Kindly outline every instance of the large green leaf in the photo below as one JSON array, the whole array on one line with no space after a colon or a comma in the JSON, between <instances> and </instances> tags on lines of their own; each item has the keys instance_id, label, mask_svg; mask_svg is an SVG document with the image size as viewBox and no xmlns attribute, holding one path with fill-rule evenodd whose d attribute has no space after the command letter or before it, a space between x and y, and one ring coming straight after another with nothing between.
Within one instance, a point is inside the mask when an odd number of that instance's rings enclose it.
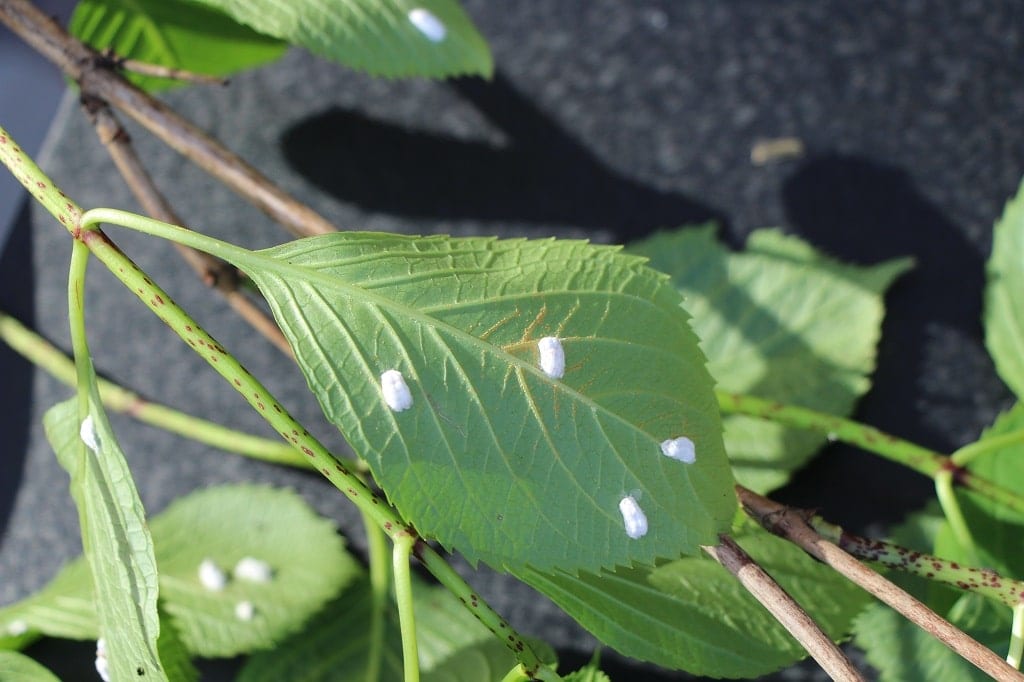
<instances>
[{"instance_id":1,"label":"large green leaf","mask_svg":"<svg viewBox=\"0 0 1024 682\"><path fill-rule=\"evenodd\" d=\"M296 493L254 485L234 485L207 489L178 500L150 522L160 571L161 611L174 619L171 633L162 628L158 648L174 654L178 648L174 640L179 638L191 654L207 656L228 656L272 645L298 629L360 572L358 564L344 549L344 545L330 521L320 518ZM95 639L98 634L87 565L81 559L68 564L46 588L22 601L0 609L0 628L38 634L76 639ZM256 582L230 576L240 560L246 556L265 562L272 570L269 582ZM228 580L221 590L212 590L202 584L198 568L205 559L221 570ZM251 621L240 618L235 609L245 601L254 607ZM0 648L21 646L24 636L0 639Z\"/></svg>"},{"instance_id":2,"label":"large green leaf","mask_svg":"<svg viewBox=\"0 0 1024 682\"><path fill-rule=\"evenodd\" d=\"M147 680L167 680L156 649L160 628L157 608L158 580L152 541L146 524L145 513L126 462L106 417L93 376L88 387L88 416L80 421L78 399L73 399L52 407L44 416L45 431L61 465L70 474L72 495L78 508L84 553L90 569L97 610L99 633L105 644L112 679L132 679L145 675Z\"/></svg>"},{"instance_id":3,"label":"large green leaf","mask_svg":"<svg viewBox=\"0 0 1024 682\"><path fill-rule=\"evenodd\" d=\"M841 415L850 414L858 397L868 390L884 310L882 295L891 282L911 265L907 258L869 267L845 265L823 256L803 241L774 230L760 230L751 234L744 252L734 254L717 241L712 225L658 234L629 248L651 258L651 265L671 275L693 317L693 326L708 357L709 371L723 390L750 394ZM728 416L724 418L726 446L738 481L754 490L767 491L785 484L791 472L804 463L825 441L820 435L744 416Z\"/></svg>"},{"instance_id":4,"label":"large green leaf","mask_svg":"<svg viewBox=\"0 0 1024 682\"><path fill-rule=\"evenodd\" d=\"M986 343L1000 376L1019 398L1024 397L1024 293L1024 181L1017 194L1008 201L1001 218L994 227L992 252L986 266L988 282L985 293L985 308L983 316Z\"/></svg>"},{"instance_id":5,"label":"large green leaf","mask_svg":"<svg viewBox=\"0 0 1024 682\"><path fill-rule=\"evenodd\" d=\"M807 656L805 651L763 607L725 569L706 557L689 557L652 568L619 569L575 577L562 572L517 571L516 575L555 601L602 642L628 656L696 674L717 677L751 677L767 673ZM797 547L753 527L738 538L741 545L759 563L813 616L830 636L840 640L850 632L853 619L868 601L865 593L809 557Z\"/></svg>"},{"instance_id":6,"label":"large green leaf","mask_svg":"<svg viewBox=\"0 0 1024 682\"><path fill-rule=\"evenodd\" d=\"M69 29L76 37L98 49L112 49L117 56L207 75L224 76L277 59L288 48L285 42L256 32L240 24L220 11L203 6L189 0L80 0L71 19ZM128 74L128 78L151 91L179 85L182 81Z\"/></svg>"},{"instance_id":7,"label":"large green leaf","mask_svg":"<svg viewBox=\"0 0 1024 682\"><path fill-rule=\"evenodd\" d=\"M341 233L299 240L260 252L224 253L253 279L265 295L326 415L365 459L385 493L419 531L468 557L502 568L590 570L692 554L728 529L736 504L711 381L677 293L666 278L616 249L576 241L425 237L367 233ZM565 355L564 377L550 376L539 367L539 339L558 337ZM628 496L637 501L648 522L648 532L637 540L627 536L619 503ZM686 436L697 446L695 464L663 456L662 441ZM400 371L410 392L411 409L382 389L382 374Z\"/></svg>"},{"instance_id":8,"label":"large green leaf","mask_svg":"<svg viewBox=\"0 0 1024 682\"><path fill-rule=\"evenodd\" d=\"M340 0L333 2L318 0L196 0L202 3L222 10L236 19L262 33L281 38L350 67L376 75L395 77L419 76L442 77L461 75L492 75L493 63L488 46L456 0Z\"/></svg>"}]
</instances>

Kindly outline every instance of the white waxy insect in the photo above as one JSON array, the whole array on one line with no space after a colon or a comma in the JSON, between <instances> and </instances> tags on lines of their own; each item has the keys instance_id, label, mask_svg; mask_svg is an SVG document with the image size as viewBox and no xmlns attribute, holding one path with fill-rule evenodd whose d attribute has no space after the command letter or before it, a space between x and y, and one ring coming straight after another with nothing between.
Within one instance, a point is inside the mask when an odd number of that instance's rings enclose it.
<instances>
[{"instance_id":1,"label":"white waxy insect","mask_svg":"<svg viewBox=\"0 0 1024 682\"><path fill-rule=\"evenodd\" d=\"M95 666L97 673L104 682L110 682L109 664L106 655L105 641L102 637L97 640Z\"/></svg>"},{"instance_id":2,"label":"white waxy insect","mask_svg":"<svg viewBox=\"0 0 1024 682\"><path fill-rule=\"evenodd\" d=\"M443 41L447 33L447 29L444 23L435 15L428 10L423 8L415 8L408 12L408 20L430 41L436 43Z\"/></svg>"},{"instance_id":3,"label":"white waxy insect","mask_svg":"<svg viewBox=\"0 0 1024 682\"><path fill-rule=\"evenodd\" d=\"M237 563L232 572L233 578L256 583L269 583L273 576L273 571L270 565L265 561L255 558L246 556Z\"/></svg>"},{"instance_id":4,"label":"white waxy insect","mask_svg":"<svg viewBox=\"0 0 1024 682\"><path fill-rule=\"evenodd\" d=\"M688 464L694 463L696 459L695 447L693 441L686 437L678 437L678 438L666 440L661 443L661 449L664 455Z\"/></svg>"},{"instance_id":5,"label":"white waxy insect","mask_svg":"<svg viewBox=\"0 0 1024 682\"><path fill-rule=\"evenodd\" d=\"M29 627L26 621L18 619L9 623L6 628L6 633L10 636L15 637L24 634L28 631Z\"/></svg>"},{"instance_id":6,"label":"white waxy insect","mask_svg":"<svg viewBox=\"0 0 1024 682\"><path fill-rule=\"evenodd\" d=\"M384 400L391 409L396 412L400 412L409 409L413 404L413 399L409 388L404 379L403 375L397 370L392 369L382 373L381 378L381 388Z\"/></svg>"},{"instance_id":7,"label":"white waxy insect","mask_svg":"<svg viewBox=\"0 0 1024 682\"><path fill-rule=\"evenodd\" d=\"M563 346L558 338L554 337L543 337L538 341L539 363L542 370L548 376L555 379L559 379L564 376L565 368L565 358Z\"/></svg>"},{"instance_id":8,"label":"white waxy insect","mask_svg":"<svg viewBox=\"0 0 1024 682\"><path fill-rule=\"evenodd\" d=\"M234 611L236 618L241 621L249 622L254 618L256 611L255 607L251 601L241 601L236 604Z\"/></svg>"},{"instance_id":9,"label":"white waxy insect","mask_svg":"<svg viewBox=\"0 0 1024 682\"><path fill-rule=\"evenodd\" d=\"M95 427L92 415L88 415L83 420L80 427L80 438L92 452L99 452L99 437Z\"/></svg>"},{"instance_id":10,"label":"white waxy insect","mask_svg":"<svg viewBox=\"0 0 1024 682\"><path fill-rule=\"evenodd\" d=\"M223 590L227 583L227 577L224 571L211 559L207 558L200 563L198 570L199 581L206 590L217 592Z\"/></svg>"},{"instance_id":11,"label":"white waxy insect","mask_svg":"<svg viewBox=\"0 0 1024 682\"><path fill-rule=\"evenodd\" d=\"M633 539L638 539L646 535L648 528L648 521L643 511L636 500L633 496L626 496L619 501L619 508L622 515L627 536Z\"/></svg>"}]
</instances>

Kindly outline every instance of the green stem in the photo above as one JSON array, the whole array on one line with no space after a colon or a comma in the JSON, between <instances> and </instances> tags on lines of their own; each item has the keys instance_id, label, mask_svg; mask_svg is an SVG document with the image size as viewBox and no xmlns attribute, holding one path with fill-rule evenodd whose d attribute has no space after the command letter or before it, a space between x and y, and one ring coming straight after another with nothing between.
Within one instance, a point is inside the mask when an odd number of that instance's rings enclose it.
<instances>
[{"instance_id":1,"label":"green stem","mask_svg":"<svg viewBox=\"0 0 1024 682\"><path fill-rule=\"evenodd\" d=\"M1004 577L992 570L966 566L956 562L913 550L885 541L867 539L848 532L817 517L813 517L808 521L818 534L837 545L853 556L932 581L938 581L961 590L973 592L998 601L1014 608L1024 604L1024 582Z\"/></svg>"},{"instance_id":2,"label":"green stem","mask_svg":"<svg viewBox=\"0 0 1024 682\"><path fill-rule=\"evenodd\" d=\"M379 527L363 514L364 527L367 534L371 596L371 617L369 633L369 644L367 656L366 682L378 682L382 665L390 574L390 570L386 537Z\"/></svg>"},{"instance_id":3,"label":"green stem","mask_svg":"<svg viewBox=\"0 0 1024 682\"><path fill-rule=\"evenodd\" d=\"M1007 658L1007 663L1016 669L1020 669L1022 655L1024 655L1024 603L1017 603L1013 609L1013 616L1011 630L1011 636Z\"/></svg>"},{"instance_id":4,"label":"green stem","mask_svg":"<svg viewBox=\"0 0 1024 682\"><path fill-rule=\"evenodd\" d=\"M308 468L309 461L285 443L255 436L231 429L216 423L186 414L161 404L146 400L134 392L104 379L98 379L98 386L103 405L113 411L126 414L140 421L216 448L253 458L280 464ZM57 348L10 316L0 312L0 338L18 353L62 382L72 387L76 386L76 369L74 363Z\"/></svg>"},{"instance_id":5,"label":"green stem","mask_svg":"<svg viewBox=\"0 0 1024 682\"><path fill-rule=\"evenodd\" d=\"M404 670L404 682L419 682L419 665L410 566L411 554L417 540L416 535L402 535L393 539L393 570L395 598L398 610L403 648Z\"/></svg>"},{"instance_id":6,"label":"green stem","mask_svg":"<svg viewBox=\"0 0 1024 682\"><path fill-rule=\"evenodd\" d=\"M85 275L89 257L89 251L82 242L75 240L73 244L68 281L68 315L77 381L77 395L79 423L82 424L90 414L89 401L89 387L93 380L92 366L85 325L84 296Z\"/></svg>"},{"instance_id":7,"label":"green stem","mask_svg":"<svg viewBox=\"0 0 1024 682\"><path fill-rule=\"evenodd\" d=\"M1012 446L1021 444L1024 440L1024 428L1005 434L994 436L987 436L983 439L969 444L957 450L950 457L958 466L966 466L980 456Z\"/></svg>"},{"instance_id":8,"label":"green stem","mask_svg":"<svg viewBox=\"0 0 1024 682\"><path fill-rule=\"evenodd\" d=\"M905 466L933 479L941 471L949 471L956 485L972 490L1013 510L1024 512L1024 498L1016 492L1002 487L963 468L944 455L855 421L805 408L743 394L738 394L717 390L716 395L720 408L724 414L737 414L756 417L797 428L825 433L831 439L851 444Z\"/></svg>"},{"instance_id":9,"label":"green stem","mask_svg":"<svg viewBox=\"0 0 1024 682\"><path fill-rule=\"evenodd\" d=\"M54 185L29 156L17 146L7 132L0 126L0 159L23 185L77 238L82 238L93 254L160 319L166 323L220 374L295 448L311 459L311 463L368 517L393 539L416 533L401 518L395 510L378 497L356 476L293 419L257 380L253 377L159 287L151 281L99 230L87 230L79 223L83 217L81 209ZM211 247L210 254L224 256L250 253L244 249L158 221L110 209L97 209L92 212L93 220L102 220L107 215L123 217L141 226L140 231L175 240L202 250L207 246ZM474 613L488 615L483 621L514 653L527 671L541 679L560 679L545 667L517 633L482 600L474 595ZM471 589L443 558L423 542L416 542L423 564L453 595L470 595Z\"/></svg>"},{"instance_id":10,"label":"green stem","mask_svg":"<svg viewBox=\"0 0 1024 682\"><path fill-rule=\"evenodd\" d=\"M954 490L952 472L948 470L943 470L936 475L934 480L937 498L953 534L959 544L967 553L972 563L978 563L977 551L975 543Z\"/></svg>"}]
</instances>

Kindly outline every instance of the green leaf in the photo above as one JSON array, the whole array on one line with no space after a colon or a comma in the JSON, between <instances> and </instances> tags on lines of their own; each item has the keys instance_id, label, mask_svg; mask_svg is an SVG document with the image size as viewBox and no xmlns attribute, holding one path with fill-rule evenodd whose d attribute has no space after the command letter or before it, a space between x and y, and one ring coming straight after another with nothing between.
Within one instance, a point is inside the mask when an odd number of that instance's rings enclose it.
<instances>
[{"instance_id":1,"label":"green leaf","mask_svg":"<svg viewBox=\"0 0 1024 682\"><path fill-rule=\"evenodd\" d=\"M807 656L805 651L763 607L753 599L732 575L710 559L692 556L653 568L619 569L574 577L563 572L542 573L528 568L515 574L554 601L604 643L625 655L666 667L712 677L748 677L765 674ZM738 538L741 545L811 614L831 637L841 640L849 632L852 620L868 601L865 593L805 554L797 547L753 527Z\"/></svg>"},{"instance_id":2,"label":"green leaf","mask_svg":"<svg viewBox=\"0 0 1024 682\"><path fill-rule=\"evenodd\" d=\"M994 227L992 252L986 266L988 282L985 293L985 308L983 316L986 343L1000 376L1019 398L1024 397L1024 297L1020 296L1024 288L1024 181L1017 194L1008 201L1001 218Z\"/></svg>"},{"instance_id":3,"label":"green leaf","mask_svg":"<svg viewBox=\"0 0 1024 682\"><path fill-rule=\"evenodd\" d=\"M708 357L708 368L721 389L804 406L839 415L851 413L857 399L869 389L884 310L882 295L892 281L911 266L907 258L869 267L845 265L821 255L805 242L772 229L752 232L744 252L732 253L717 241L713 225L658 234L629 248L633 252L650 257L652 266L671 275L693 317L693 326ZM726 416L724 420L726 448L739 483L762 492L782 486L793 472L824 444L823 436L744 416Z\"/></svg>"},{"instance_id":4,"label":"green leaf","mask_svg":"<svg viewBox=\"0 0 1024 682\"><path fill-rule=\"evenodd\" d=\"M71 476L71 494L78 508L84 553L89 565L97 607L99 633L104 640L112 679L134 679L145 674L147 680L166 680L157 649L159 622L157 610L158 580L152 540L146 524L145 513L126 462L103 410L93 375L88 390L88 418L80 423L78 401L74 399L56 405L44 414L44 429L61 465Z\"/></svg>"},{"instance_id":5,"label":"green leaf","mask_svg":"<svg viewBox=\"0 0 1024 682\"><path fill-rule=\"evenodd\" d=\"M85 559L80 557L65 565L51 581L41 590L21 601L0 608L0 649L20 648L41 635L78 640L97 639L99 629L92 594L92 577Z\"/></svg>"},{"instance_id":6,"label":"green leaf","mask_svg":"<svg viewBox=\"0 0 1024 682\"><path fill-rule=\"evenodd\" d=\"M1024 490L1024 442L1017 442L985 452L972 460L966 465L971 472L991 481L995 481L1008 490ZM985 430L977 443L982 444L1024 429L1024 403L1018 402L1009 410L1000 415L991 427ZM995 520L1024 524L1024 513L1014 510L980 495L965 491L969 498Z\"/></svg>"},{"instance_id":7,"label":"green leaf","mask_svg":"<svg viewBox=\"0 0 1024 682\"><path fill-rule=\"evenodd\" d=\"M72 34L97 49L111 49L117 56L206 75L225 76L275 60L285 52L287 44L279 39L260 34L238 23L223 13L188 0L80 0L71 19L69 29ZM182 81L128 73L127 78L150 91L181 85Z\"/></svg>"},{"instance_id":8,"label":"green leaf","mask_svg":"<svg viewBox=\"0 0 1024 682\"><path fill-rule=\"evenodd\" d=\"M193 682L199 679L199 674L191 660L191 655L181 638L177 625L162 607L159 612L161 629L158 641L158 651L168 679L177 682Z\"/></svg>"},{"instance_id":9,"label":"green leaf","mask_svg":"<svg viewBox=\"0 0 1024 682\"><path fill-rule=\"evenodd\" d=\"M866 652L868 661L879 671L881 682L902 682L906 680L927 680L931 682L971 682L991 679L933 637L884 605L872 604L855 620L855 643ZM978 641L1002 656L1007 654L1011 621L1011 610L1003 605L977 595L959 592L940 584L894 571L889 577L895 582ZM893 532L895 542L912 549L918 549L955 560L967 557L966 551L956 545L952 534L936 504L912 516Z\"/></svg>"},{"instance_id":10,"label":"green leaf","mask_svg":"<svg viewBox=\"0 0 1024 682\"><path fill-rule=\"evenodd\" d=\"M590 570L692 554L728 529L736 506L712 383L677 293L666 278L616 249L574 241L431 237L348 232L303 239L264 251L224 254L247 272L267 299L325 413L368 462L377 482L420 533L458 550L472 562L482 560L498 568ZM539 367L538 340L558 336L565 354L565 376L553 379ZM399 370L410 392L411 409L394 410L382 395L382 373ZM619 503L631 494L646 515L650 531L636 540L627 536ZM696 443L696 463L688 464L662 455L661 442L684 436Z\"/></svg>"},{"instance_id":11,"label":"green leaf","mask_svg":"<svg viewBox=\"0 0 1024 682\"><path fill-rule=\"evenodd\" d=\"M331 521L319 517L296 493L254 485L235 485L206 489L177 501L151 522L161 569L163 605L175 621L188 650L201 656L227 656L270 646L296 630L359 573L358 564L347 552ZM273 572L270 581L263 583L232 577L221 591L210 590L199 581L199 566L206 559L229 576L240 560L251 557L266 563ZM253 605L253 617L248 621L235 612L243 602Z\"/></svg>"},{"instance_id":12,"label":"green leaf","mask_svg":"<svg viewBox=\"0 0 1024 682\"><path fill-rule=\"evenodd\" d=\"M27 656L16 652L0 650L0 682L60 682L58 677L43 666Z\"/></svg>"},{"instance_id":13,"label":"green leaf","mask_svg":"<svg viewBox=\"0 0 1024 682\"><path fill-rule=\"evenodd\" d=\"M456 0L352 0L325 2L318 0L197 0L204 4L218 8L261 33L281 38L350 67L374 75L393 77L423 76L438 77L475 74L490 77L493 71L493 62L488 46Z\"/></svg>"},{"instance_id":14,"label":"green leaf","mask_svg":"<svg viewBox=\"0 0 1024 682\"><path fill-rule=\"evenodd\" d=\"M170 632L162 625L158 647L168 673L184 665L176 652L178 639L191 655L227 656L274 644L302 625L361 571L330 522L319 517L295 492L250 485L213 487L181 499L150 521L160 570L161 614L171 615L175 628ZM0 638L0 648L20 647L26 635L46 635L76 639L96 639L98 632L87 564L80 559L68 564L46 588L22 601L0 609L1 631L26 630L25 636ZM260 558L274 570L269 583L255 583L229 577L242 557ZM208 590L199 581L198 566L206 558L225 573L229 581L220 592ZM234 611L240 602L251 602L254 612L252 621L241 621Z\"/></svg>"}]
</instances>

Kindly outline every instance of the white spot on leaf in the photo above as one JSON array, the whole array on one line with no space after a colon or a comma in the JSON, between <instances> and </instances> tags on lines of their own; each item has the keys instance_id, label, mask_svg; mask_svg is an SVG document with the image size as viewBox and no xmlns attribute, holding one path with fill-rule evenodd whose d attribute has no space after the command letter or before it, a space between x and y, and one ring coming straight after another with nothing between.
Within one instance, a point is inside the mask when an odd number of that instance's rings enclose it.
<instances>
[{"instance_id":1,"label":"white spot on leaf","mask_svg":"<svg viewBox=\"0 0 1024 682\"><path fill-rule=\"evenodd\" d=\"M268 583L272 579L273 571L270 565L265 561L251 557L243 557L235 566L232 573L234 578L251 582L260 583Z\"/></svg>"},{"instance_id":2,"label":"white spot on leaf","mask_svg":"<svg viewBox=\"0 0 1024 682\"><path fill-rule=\"evenodd\" d=\"M29 627L26 621L19 619L9 622L6 628L6 632L10 636L16 637L26 633L28 631Z\"/></svg>"},{"instance_id":3,"label":"white spot on leaf","mask_svg":"<svg viewBox=\"0 0 1024 682\"><path fill-rule=\"evenodd\" d=\"M80 428L80 438L92 452L99 452L99 437L94 424L93 417L89 414L82 422Z\"/></svg>"},{"instance_id":4,"label":"white spot on leaf","mask_svg":"<svg viewBox=\"0 0 1024 682\"><path fill-rule=\"evenodd\" d=\"M564 376L565 368L565 361L564 350L559 339L555 337L543 337L538 342L538 348L541 368L547 376L558 380Z\"/></svg>"},{"instance_id":5,"label":"white spot on leaf","mask_svg":"<svg viewBox=\"0 0 1024 682\"><path fill-rule=\"evenodd\" d=\"M381 376L381 388L384 400L391 409L396 412L400 412L410 408L413 404L413 399L409 388L400 372L392 369L384 372Z\"/></svg>"},{"instance_id":6,"label":"white spot on leaf","mask_svg":"<svg viewBox=\"0 0 1024 682\"><path fill-rule=\"evenodd\" d=\"M199 581L206 590L217 592L223 590L227 582L227 577L224 571L220 569L212 559L207 558L200 563L198 571Z\"/></svg>"},{"instance_id":7,"label":"white spot on leaf","mask_svg":"<svg viewBox=\"0 0 1024 682\"><path fill-rule=\"evenodd\" d=\"M661 443L661 449L664 455L688 464L694 463L696 459L695 447L693 442L688 437L678 437L678 438L666 440Z\"/></svg>"},{"instance_id":8,"label":"white spot on leaf","mask_svg":"<svg viewBox=\"0 0 1024 682\"><path fill-rule=\"evenodd\" d=\"M96 670L103 682L110 682L109 664L106 657L105 641L102 637L97 640L95 666Z\"/></svg>"},{"instance_id":9,"label":"white spot on leaf","mask_svg":"<svg viewBox=\"0 0 1024 682\"><path fill-rule=\"evenodd\" d=\"M256 610L251 601L243 601L238 603L237 603L234 610L236 618L241 621L249 622L254 618Z\"/></svg>"},{"instance_id":10,"label":"white spot on leaf","mask_svg":"<svg viewBox=\"0 0 1024 682\"><path fill-rule=\"evenodd\" d=\"M423 8L414 8L408 14L408 19L429 41L436 43L441 42L446 37L447 31L446 27L442 21L435 15L428 10Z\"/></svg>"},{"instance_id":11,"label":"white spot on leaf","mask_svg":"<svg viewBox=\"0 0 1024 682\"><path fill-rule=\"evenodd\" d=\"M626 496L619 502L619 508L622 515L627 536L633 539L638 539L646 535L648 528L648 522L646 516L633 496Z\"/></svg>"}]
</instances>

